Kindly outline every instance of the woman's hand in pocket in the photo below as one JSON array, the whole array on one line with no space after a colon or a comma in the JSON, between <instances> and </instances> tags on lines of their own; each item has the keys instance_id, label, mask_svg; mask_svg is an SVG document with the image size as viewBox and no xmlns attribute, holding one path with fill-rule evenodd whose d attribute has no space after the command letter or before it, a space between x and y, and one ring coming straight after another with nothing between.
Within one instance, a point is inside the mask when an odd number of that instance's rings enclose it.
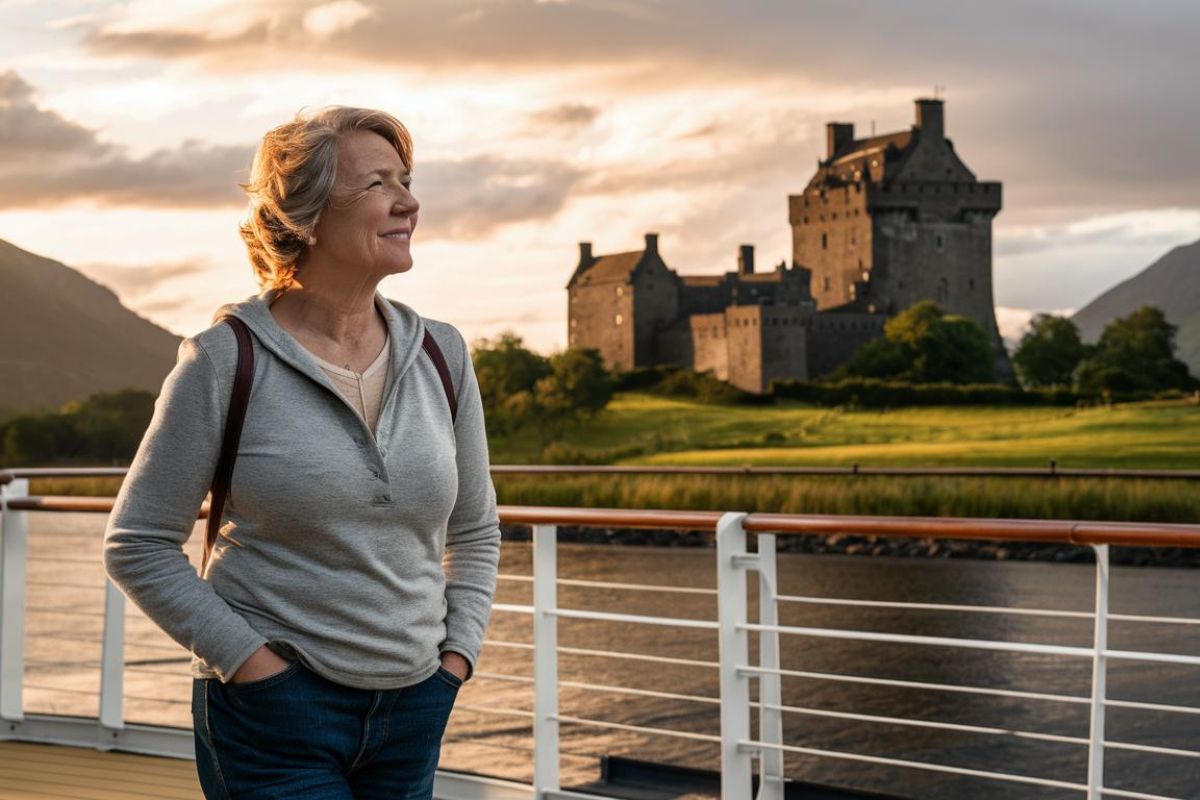
<instances>
[{"instance_id":1,"label":"woman's hand in pocket","mask_svg":"<svg viewBox=\"0 0 1200 800\"><path fill-rule=\"evenodd\" d=\"M282 672L291 663L277 654L264 644L248 658L230 679L230 683L241 683L263 679Z\"/></svg>"}]
</instances>

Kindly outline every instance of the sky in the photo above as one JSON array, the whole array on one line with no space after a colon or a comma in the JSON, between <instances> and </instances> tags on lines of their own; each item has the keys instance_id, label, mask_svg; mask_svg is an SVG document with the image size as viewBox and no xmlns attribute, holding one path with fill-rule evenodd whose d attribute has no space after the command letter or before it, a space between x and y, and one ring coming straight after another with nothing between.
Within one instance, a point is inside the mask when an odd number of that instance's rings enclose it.
<instances>
[{"instance_id":1,"label":"sky","mask_svg":"<svg viewBox=\"0 0 1200 800\"><path fill-rule=\"evenodd\" d=\"M452 322L471 340L512 330L545 354L566 346L566 285L585 240L600 254L642 249L645 232L659 232L659 249L669 266L682 274L716 274L735 269L738 245L754 244L760 271L791 257L786 196L802 192L824 150L825 122L854 121L860 133L905 130L913 123L913 100L944 88L947 134L977 178L1004 182L1004 208L994 222L994 288L1001 331L1012 339L1035 311L1068 313L1174 247L1200 239L1200 52L1200 4L1190 0L1062 0L986 2L955 0L270 0L0 0L0 239L67 264L113 289L130 309L180 335L202 331L218 306L258 291L236 226L247 206L240 188L260 136L302 110L335 103L384 109L402 120L415 138L414 193L422 203L411 271L384 280L380 290L430 317Z\"/></svg>"}]
</instances>

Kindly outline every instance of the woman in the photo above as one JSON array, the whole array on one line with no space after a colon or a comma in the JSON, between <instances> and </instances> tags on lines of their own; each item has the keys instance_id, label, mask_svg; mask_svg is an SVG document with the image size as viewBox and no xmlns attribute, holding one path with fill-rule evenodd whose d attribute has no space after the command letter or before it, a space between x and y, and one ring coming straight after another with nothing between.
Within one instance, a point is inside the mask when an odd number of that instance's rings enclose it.
<instances>
[{"instance_id":1,"label":"woman","mask_svg":"<svg viewBox=\"0 0 1200 800\"><path fill-rule=\"evenodd\" d=\"M240 229L263 292L217 312L242 319L252 333L255 367L249 405L218 539L202 576L182 554L218 459L238 352L231 326L220 323L183 342L108 523L104 549L106 573L156 624L192 653L193 711L198 773L206 798L316 800L430 798L444 727L459 687L474 672L494 594L500 536L479 390L464 339L454 326L422 317L405 304L386 300L375 289L382 278L411 269L410 241L420 206L411 192L412 141L403 124L384 112L333 106L268 131L256 153L247 190L252 208ZM449 392L421 341L429 330L447 362L458 409L452 418Z\"/></svg>"}]
</instances>

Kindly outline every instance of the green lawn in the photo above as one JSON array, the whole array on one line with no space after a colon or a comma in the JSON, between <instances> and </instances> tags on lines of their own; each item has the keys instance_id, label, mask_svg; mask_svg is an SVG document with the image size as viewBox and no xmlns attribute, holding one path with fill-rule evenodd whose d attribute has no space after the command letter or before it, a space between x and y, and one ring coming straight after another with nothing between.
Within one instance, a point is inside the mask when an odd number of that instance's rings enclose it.
<instances>
[{"instance_id":1,"label":"green lawn","mask_svg":"<svg viewBox=\"0 0 1200 800\"><path fill-rule=\"evenodd\" d=\"M850 411L793 404L762 407L712 406L636 393L622 393L594 420L567 433L563 445L598 463L662 465L955 465L1042 466L1054 458L1061 467L1200 468L1200 406L1184 401L1165 401L1090 408L1030 407L928 407L886 411L872 410ZM493 463L537 463L541 452L531 434L492 442Z\"/></svg>"}]
</instances>

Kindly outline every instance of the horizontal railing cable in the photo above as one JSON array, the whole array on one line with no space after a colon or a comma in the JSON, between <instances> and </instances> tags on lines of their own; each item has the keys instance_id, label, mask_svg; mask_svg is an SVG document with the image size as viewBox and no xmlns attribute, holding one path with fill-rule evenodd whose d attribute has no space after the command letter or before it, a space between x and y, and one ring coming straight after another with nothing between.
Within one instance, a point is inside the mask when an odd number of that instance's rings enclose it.
<instances>
[{"instance_id":1,"label":"horizontal railing cable","mask_svg":"<svg viewBox=\"0 0 1200 800\"><path fill-rule=\"evenodd\" d=\"M767 708L795 714L835 719L842 719L902 726L916 727L1019 738L1083 745L1087 745L1090 741L1085 737L1069 736L995 727L867 714L802 707L780 704L762 704L752 701L750 706Z\"/></svg>"},{"instance_id":2,"label":"horizontal railing cable","mask_svg":"<svg viewBox=\"0 0 1200 800\"><path fill-rule=\"evenodd\" d=\"M936 764L914 760L850 753L824 749L772 743L750 740L739 740L739 746L754 749L773 749L807 755L902 767L1027 784L1055 788L1083 791L1089 789L1086 785L1072 782L1007 773Z\"/></svg>"},{"instance_id":3,"label":"horizontal railing cable","mask_svg":"<svg viewBox=\"0 0 1200 800\"><path fill-rule=\"evenodd\" d=\"M872 677L785 669L777 669L754 666L743 666L737 671L748 674L777 674L782 676L870 685L928 690L1007 697L1017 699L1040 700L1086 705L1090 703L1090 698L1081 696L968 686Z\"/></svg>"}]
</instances>

